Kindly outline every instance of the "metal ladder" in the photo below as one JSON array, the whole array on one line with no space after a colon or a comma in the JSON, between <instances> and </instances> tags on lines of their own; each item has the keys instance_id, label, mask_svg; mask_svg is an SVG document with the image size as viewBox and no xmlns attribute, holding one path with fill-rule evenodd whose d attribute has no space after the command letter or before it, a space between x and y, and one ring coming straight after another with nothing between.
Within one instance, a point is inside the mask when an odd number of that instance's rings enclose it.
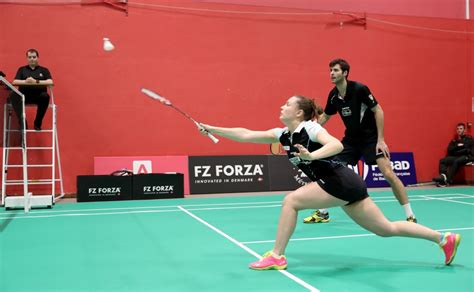
<instances>
[{"instance_id":1,"label":"metal ladder","mask_svg":"<svg viewBox=\"0 0 474 292\"><path fill-rule=\"evenodd\" d=\"M26 213L33 207L46 207L51 208L56 201L64 196L64 193L57 132L56 112L57 108L54 102L53 88L49 85L49 91L51 99L50 107L52 115L52 129L38 131L32 130L16 130L11 128L11 123L13 111L11 104L5 104L4 109L3 150L1 203L6 209L23 208ZM51 134L51 146L41 146L27 147L27 133L35 132L35 135L46 134ZM51 163L43 164L28 164L28 154L35 153L41 151L51 151ZM51 168L51 178L37 179L28 179L28 168ZM28 190L28 185L51 185L51 195L33 195ZM23 196L8 196L6 193L7 186L13 186L16 185L23 185ZM1 77L0 80L8 86L13 91L21 96L23 102L21 123L25 129L25 111L24 96L14 87ZM8 172L9 168L22 168L22 179L8 179ZM21 164L9 164L10 151L21 151ZM21 146L10 146L11 140L10 135L14 132L19 132L21 135ZM56 195L56 183L60 183L60 194ZM58 168L59 178L56 178L56 163Z\"/></svg>"}]
</instances>

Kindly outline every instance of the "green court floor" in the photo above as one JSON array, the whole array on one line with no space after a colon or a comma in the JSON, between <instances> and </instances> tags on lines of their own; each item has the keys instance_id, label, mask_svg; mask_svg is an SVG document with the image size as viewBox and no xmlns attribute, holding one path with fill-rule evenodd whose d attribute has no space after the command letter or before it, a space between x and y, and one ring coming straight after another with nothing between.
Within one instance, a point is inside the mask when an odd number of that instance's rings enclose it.
<instances>
[{"instance_id":1,"label":"green court floor","mask_svg":"<svg viewBox=\"0 0 474 292\"><path fill-rule=\"evenodd\" d=\"M380 238L364 230L351 221L341 209L331 209L331 223L307 225L300 222L310 211L300 211L298 225L287 250L288 271L254 271L247 268L248 263L256 260L256 256L272 248L283 194L209 198L194 198L167 200L56 204L53 209L38 209L25 214L20 210L0 212L0 291L260 291L444 291L474 291L474 188L463 188L408 190L412 205L420 223L437 230L454 231L462 235L462 241L455 260L451 266L443 265L443 252L433 242L406 238ZM369 193L390 220L404 220L404 213L392 193L387 191Z\"/></svg>"}]
</instances>

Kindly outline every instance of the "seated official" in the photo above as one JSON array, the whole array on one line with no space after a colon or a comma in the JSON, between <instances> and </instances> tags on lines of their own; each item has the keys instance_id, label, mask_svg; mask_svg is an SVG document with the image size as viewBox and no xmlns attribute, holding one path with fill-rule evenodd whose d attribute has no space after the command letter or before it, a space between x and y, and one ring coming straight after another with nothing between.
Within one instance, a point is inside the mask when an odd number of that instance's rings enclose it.
<instances>
[{"instance_id":1,"label":"seated official","mask_svg":"<svg viewBox=\"0 0 474 292\"><path fill-rule=\"evenodd\" d=\"M38 106L36 116L34 122L34 130L41 131L42 121L46 113L49 103L50 97L47 91L47 86L53 85L52 77L48 69L38 65L39 55L38 51L35 49L29 49L26 53L28 65L19 68L12 84L18 86L21 93L25 95L25 104L35 104ZM9 95L9 99L13 107L16 114L21 122L22 106L21 97L13 92Z\"/></svg>"},{"instance_id":2,"label":"seated official","mask_svg":"<svg viewBox=\"0 0 474 292\"><path fill-rule=\"evenodd\" d=\"M474 157L472 151L473 144L473 140L471 136L465 134L465 123L458 123L456 130L456 137L449 143L448 148L448 156L442 158L439 162L439 176L432 179L437 183L437 187L444 187L453 182L453 178L461 166L465 165L466 163L474 161Z\"/></svg>"}]
</instances>

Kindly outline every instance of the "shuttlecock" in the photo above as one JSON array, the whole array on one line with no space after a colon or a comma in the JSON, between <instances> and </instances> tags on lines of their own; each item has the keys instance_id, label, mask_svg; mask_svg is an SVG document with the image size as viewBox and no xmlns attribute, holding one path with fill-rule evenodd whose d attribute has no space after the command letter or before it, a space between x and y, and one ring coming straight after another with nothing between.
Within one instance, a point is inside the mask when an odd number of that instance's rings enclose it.
<instances>
[{"instance_id":1,"label":"shuttlecock","mask_svg":"<svg viewBox=\"0 0 474 292\"><path fill-rule=\"evenodd\" d=\"M110 51L114 50L115 47L108 38L103 38L103 47L104 51Z\"/></svg>"}]
</instances>

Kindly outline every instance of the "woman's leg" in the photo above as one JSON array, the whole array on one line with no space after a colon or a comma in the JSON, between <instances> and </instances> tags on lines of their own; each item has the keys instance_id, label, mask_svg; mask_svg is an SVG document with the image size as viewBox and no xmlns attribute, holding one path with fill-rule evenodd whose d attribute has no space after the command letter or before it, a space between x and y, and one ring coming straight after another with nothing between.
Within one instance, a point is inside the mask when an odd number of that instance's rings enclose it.
<instances>
[{"instance_id":1,"label":"woman's leg","mask_svg":"<svg viewBox=\"0 0 474 292\"><path fill-rule=\"evenodd\" d=\"M392 222L388 221L381 211L369 197L348 206L343 207L344 211L357 223L364 228L380 236L386 237L391 236L398 236L420 238L432 241L440 245L445 255L445 264L448 265L453 261L459 244L461 240L461 236L458 234L453 234L449 232L442 234L436 231L421 225L406 221L402 221Z\"/></svg>"},{"instance_id":2,"label":"woman's leg","mask_svg":"<svg viewBox=\"0 0 474 292\"><path fill-rule=\"evenodd\" d=\"M287 195L283 201L274 248L271 253L266 253L261 260L250 264L250 268L258 270L280 269L286 269L287 265L286 259L283 255L289 240L294 231L296 224L297 214L299 210L311 208L311 209L326 208L345 205L347 202L339 199L330 195L321 188L318 184L313 182L306 185Z\"/></svg>"},{"instance_id":3,"label":"woman's leg","mask_svg":"<svg viewBox=\"0 0 474 292\"><path fill-rule=\"evenodd\" d=\"M421 238L432 241L439 244L441 240L441 233L433 230L422 225L406 221L400 221L392 222L387 219L378 207L372 200L370 197L347 206L343 206L343 209L354 221L362 227L382 237L397 236Z\"/></svg>"},{"instance_id":4,"label":"woman's leg","mask_svg":"<svg viewBox=\"0 0 474 292\"><path fill-rule=\"evenodd\" d=\"M306 185L292 192L285 197L282 204L282 208L278 226L275 245L273 251L276 255L283 255L288 242L295 229L298 210L309 209L326 208L345 205L347 202L330 195L321 188L318 184L313 182Z\"/></svg>"}]
</instances>

